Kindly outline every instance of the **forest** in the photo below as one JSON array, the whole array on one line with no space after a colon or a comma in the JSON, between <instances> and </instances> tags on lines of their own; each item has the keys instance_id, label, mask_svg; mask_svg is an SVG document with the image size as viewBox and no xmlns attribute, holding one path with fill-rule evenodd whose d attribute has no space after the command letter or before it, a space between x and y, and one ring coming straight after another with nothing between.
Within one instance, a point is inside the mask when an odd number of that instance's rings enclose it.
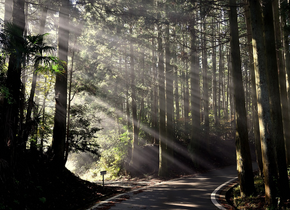
<instances>
[{"instance_id":1,"label":"forest","mask_svg":"<svg viewBox=\"0 0 290 210\"><path fill-rule=\"evenodd\" d=\"M286 206L290 198L288 171L290 156L290 131L289 127L290 85L290 4L288 0L84 0L0 0L0 209L78 209L74 206L65 208L52 197L50 184L62 186L62 193L75 190L68 183L78 180L79 188L84 189L84 185L97 187L84 179L94 181L100 179L100 171L107 171L107 178L114 179L127 176L134 177L151 174L161 178L173 177L179 174L189 174L197 171L202 172L212 168L236 164L241 196L248 197L255 193L254 174L251 161L256 161L259 169L257 173L262 176L265 190L265 203L273 209ZM81 197L78 205L88 205ZM92 193L93 189L86 189L86 193Z\"/></svg>"}]
</instances>

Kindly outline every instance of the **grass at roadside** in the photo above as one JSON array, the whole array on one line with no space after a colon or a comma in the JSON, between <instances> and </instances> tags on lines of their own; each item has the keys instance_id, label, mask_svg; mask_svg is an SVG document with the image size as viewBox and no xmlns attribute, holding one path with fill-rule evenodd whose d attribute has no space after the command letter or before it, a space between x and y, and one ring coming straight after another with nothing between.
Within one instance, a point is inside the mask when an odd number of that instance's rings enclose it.
<instances>
[{"instance_id":1,"label":"grass at roadside","mask_svg":"<svg viewBox=\"0 0 290 210\"><path fill-rule=\"evenodd\" d=\"M228 199L230 203L238 209L263 209L263 208L265 205L265 196L264 183L262 178L258 176L255 176L254 181L256 192L255 194L249 197L241 197L240 192L240 185L237 185L232 188L229 192L229 195Z\"/></svg>"},{"instance_id":2,"label":"grass at roadside","mask_svg":"<svg viewBox=\"0 0 290 210\"><path fill-rule=\"evenodd\" d=\"M263 178L260 176L254 176L254 181L256 192L252 195L248 197L241 197L240 192L240 185L236 185L228 191L227 195L227 199L229 203L237 209L243 210L246 209L270 209L268 205L265 202L265 188ZM290 208L289 202L283 204L286 204L281 208L280 209L287 209L289 210ZM278 204L279 206L279 196L278 194ZM277 206L277 208L275 209L279 209Z\"/></svg>"}]
</instances>

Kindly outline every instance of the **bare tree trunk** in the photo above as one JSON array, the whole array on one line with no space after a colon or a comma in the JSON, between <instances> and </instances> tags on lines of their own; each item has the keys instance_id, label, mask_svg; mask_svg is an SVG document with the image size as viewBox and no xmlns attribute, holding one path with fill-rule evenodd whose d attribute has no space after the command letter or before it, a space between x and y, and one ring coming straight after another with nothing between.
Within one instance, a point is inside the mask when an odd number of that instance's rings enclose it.
<instances>
[{"instance_id":1,"label":"bare tree trunk","mask_svg":"<svg viewBox=\"0 0 290 210\"><path fill-rule=\"evenodd\" d=\"M254 63L253 52L252 39L253 39L252 35L252 31L251 18L249 5L245 5L247 30L248 36L247 38L249 49L248 48L249 53L249 57L251 77L251 86L252 104L253 124L252 122L254 135L255 147L256 159L259 169L259 174L262 175L263 169L262 155L260 138L259 125L258 112L257 103L257 99L256 86L255 88L256 83L255 74ZM247 1L244 2L247 3Z\"/></svg>"},{"instance_id":2,"label":"bare tree trunk","mask_svg":"<svg viewBox=\"0 0 290 210\"><path fill-rule=\"evenodd\" d=\"M53 139L52 146L54 166L60 169L64 167L65 162L64 157L65 146L66 134L66 127L67 105L67 70L68 54L69 28L69 7L70 3L69 0L62 0L59 15L59 23L58 44L59 48L58 53L59 59L62 60L62 73L58 73L56 76L55 91L55 98L56 102L55 107L54 125L53 134Z\"/></svg>"},{"instance_id":3,"label":"bare tree trunk","mask_svg":"<svg viewBox=\"0 0 290 210\"><path fill-rule=\"evenodd\" d=\"M206 141L207 149L209 149L209 141L208 137L209 129L209 101L208 82L208 67L207 58L206 39L205 33L206 25L205 20L204 18L203 28L204 32L203 41L202 58L203 74L203 97L204 115L204 119L205 133L205 137Z\"/></svg>"},{"instance_id":4,"label":"bare tree trunk","mask_svg":"<svg viewBox=\"0 0 290 210\"><path fill-rule=\"evenodd\" d=\"M153 144L156 144L157 140L159 139L158 134L158 101L157 97L158 93L157 88L157 74L156 61L156 57L155 53L156 53L155 49L155 45L154 38L152 38L152 63L153 83L152 98L153 96L152 105L152 111L151 109L152 115L152 130Z\"/></svg>"},{"instance_id":5,"label":"bare tree trunk","mask_svg":"<svg viewBox=\"0 0 290 210\"><path fill-rule=\"evenodd\" d=\"M5 98L2 113L2 120L0 127L0 131L1 135L0 139L1 143L0 154L0 158L8 162L13 170L16 169L17 164L20 156L24 151L20 151L26 148L23 147L23 143L19 136L19 129L18 125L19 121L20 105L20 99L21 95L20 91L21 87L21 70L22 65L21 58L17 57L13 52L9 58L8 70L7 71L6 87L9 93L10 98ZM19 36L23 36L25 27L25 23L24 6L25 4L23 0L13 0L13 11L12 15L13 19L13 24L19 28Z\"/></svg>"},{"instance_id":6,"label":"bare tree trunk","mask_svg":"<svg viewBox=\"0 0 290 210\"><path fill-rule=\"evenodd\" d=\"M198 163L198 158L194 158L199 155L198 153L200 146L200 125L200 100L199 79L199 71L196 44L196 32L194 27L195 25L195 15L194 13L192 18L191 23L189 27L191 42L190 64L190 80L191 88L190 86L191 98L191 117L192 115L191 122L192 122L191 135L189 147L189 150L193 163L198 166L199 162Z\"/></svg>"},{"instance_id":7,"label":"bare tree trunk","mask_svg":"<svg viewBox=\"0 0 290 210\"><path fill-rule=\"evenodd\" d=\"M221 115L222 106L220 105L222 104L221 102L222 86L222 79L223 63L223 52L222 47L223 49L223 43L222 45L221 40L219 40L219 72L218 93L217 104L218 104L217 108L218 106L218 118L217 125L221 124L220 123Z\"/></svg>"},{"instance_id":8,"label":"bare tree trunk","mask_svg":"<svg viewBox=\"0 0 290 210\"><path fill-rule=\"evenodd\" d=\"M214 37L215 35L214 30L215 32L215 27L213 23L212 24L212 49L213 51L212 56L213 80L212 79L213 83L213 109L214 121L214 125L217 126L217 81L216 70L217 65L216 54L216 49L215 44L216 46L216 41ZM212 21L212 23L214 19L213 17Z\"/></svg>"},{"instance_id":9,"label":"bare tree trunk","mask_svg":"<svg viewBox=\"0 0 290 210\"><path fill-rule=\"evenodd\" d=\"M130 69L131 85L131 89L132 107L132 122L133 132L132 151L130 164L134 165L134 161L136 160L136 153L138 145L138 138L139 132L137 114L136 93L135 88L135 77L134 60L134 56L133 43L130 43ZM133 34L132 29L132 25L130 28L130 32L131 36Z\"/></svg>"},{"instance_id":10,"label":"bare tree trunk","mask_svg":"<svg viewBox=\"0 0 290 210\"><path fill-rule=\"evenodd\" d=\"M173 151L175 146L174 143L174 119L173 121L174 116L173 87L173 69L170 63L171 57L170 47L169 36L170 36L169 31L169 22L165 22L165 47L166 67L166 110L167 122L166 131L167 145L168 163L167 163L169 168L173 163L174 162ZM168 9L167 7L166 10Z\"/></svg>"},{"instance_id":11,"label":"bare tree trunk","mask_svg":"<svg viewBox=\"0 0 290 210\"><path fill-rule=\"evenodd\" d=\"M75 46L74 46L71 59L71 68L69 76L69 90L68 101L67 118L67 126L66 135L65 150L65 154L64 158L65 164L66 164L69 153L69 145L71 140L70 137L70 119L71 103L74 97L73 95L72 97L72 82L74 67L75 50ZM77 41L75 37L75 44L76 42Z\"/></svg>"},{"instance_id":12,"label":"bare tree trunk","mask_svg":"<svg viewBox=\"0 0 290 210\"><path fill-rule=\"evenodd\" d=\"M290 33L288 29L287 28L287 15L285 10L282 10L281 12L281 16L283 27L283 38L284 44L283 42L284 50L284 56L286 72L288 76L287 82L290 84L290 52L288 47L289 45L289 39ZM287 8L290 6L289 1L283 0L285 1L281 1L281 8ZM290 163L290 148L289 150L287 145L287 165L289 165ZM288 96L287 94L288 100L288 106L289 108L290 106L290 90L288 85L287 92L288 90ZM288 116L290 113L290 109L288 108ZM289 142L289 139L288 140Z\"/></svg>"},{"instance_id":13,"label":"bare tree trunk","mask_svg":"<svg viewBox=\"0 0 290 210\"><path fill-rule=\"evenodd\" d=\"M263 171L265 187L265 199L270 205L275 206L277 202L276 197L276 187L275 180L277 180L277 174L275 160L275 152L273 148L275 144L271 136L270 131L272 128L272 124L270 114L270 107L268 87L266 75L266 62L264 41L263 28L262 11L261 6L259 0L249 0L251 21L252 25L252 32L253 40L252 38L253 51L256 86L259 126L261 146L263 165Z\"/></svg>"},{"instance_id":14,"label":"bare tree trunk","mask_svg":"<svg viewBox=\"0 0 290 210\"><path fill-rule=\"evenodd\" d=\"M166 130L165 111L166 107L165 102L165 86L164 65L164 55L162 45L162 25L163 24L159 23L158 28L158 39L157 37L158 43L158 59L159 85L159 167L158 176L163 177L167 175L167 169L166 150ZM160 8L160 2L158 2L158 8ZM158 13L158 18L160 18L160 13Z\"/></svg>"},{"instance_id":15,"label":"bare tree trunk","mask_svg":"<svg viewBox=\"0 0 290 210\"><path fill-rule=\"evenodd\" d=\"M240 185L241 196L249 196L255 191L254 184L252 168L252 164L249 145L248 138L247 122L247 118L245 106L245 99L243 85L242 81L241 62L239 44L239 39L237 17L236 4L236 0L230 0L230 12L229 14L230 26L231 42L230 40L231 49L233 81L234 83L234 97L236 110L237 114L236 127L236 138L235 136L236 144L237 167Z\"/></svg>"},{"instance_id":16,"label":"bare tree trunk","mask_svg":"<svg viewBox=\"0 0 290 210\"><path fill-rule=\"evenodd\" d=\"M280 87L280 93L282 109L283 125L284 136L286 156L286 159L289 163L290 159L290 131L289 112L287 96L286 83L286 78L285 63L282 48L283 47L282 43L281 26L279 20L279 14L278 1L274 1L272 2L273 6L274 16L274 20L276 47L276 52L278 64L279 81ZM287 49L289 48L288 46Z\"/></svg>"},{"instance_id":17,"label":"bare tree trunk","mask_svg":"<svg viewBox=\"0 0 290 210\"><path fill-rule=\"evenodd\" d=\"M229 118L229 89L230 89L229 87L230 81L229 64L228 65L227 80L226 91L226 95L225 110L225 119L228 120ZM227 60L229 60L229 51L227 54Z\"/></svg>"},{"instance_id":18,"label":"bare tree trunk","mask_svg":"<svg viewBox=\"0 0 290 210\"><path fill-rule=\"evenodd\" d=\"M271 110L272 130L272 136L275 141L276 154L276 162L278 170L278 181L281 199L281 201L285 201L290 197L289 185L288 181L286 160L285 145L283 127L282 111L281 106L281 102L279 88L279 79L277 61L276 54L275 37L275 33L278 29L274 29L272 0L264 0L263 15L265 35L266 61L266 69L267 73L269 94L270 106ZM281 73L284 71L280 68Z\"/></svg>"}]
</instances>

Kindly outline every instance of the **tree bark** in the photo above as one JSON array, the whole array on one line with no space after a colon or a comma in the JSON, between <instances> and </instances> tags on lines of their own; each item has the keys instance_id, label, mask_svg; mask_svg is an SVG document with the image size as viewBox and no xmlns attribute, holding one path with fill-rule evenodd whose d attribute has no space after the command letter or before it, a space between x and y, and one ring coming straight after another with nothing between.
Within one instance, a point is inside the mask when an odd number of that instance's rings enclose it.
<instances>
[{"instance_id":1,"label":"tree bark","mask_svg":"<svg viewBox=\"0 0 290 210\"><path fill-rule=\"evenodd\" d=\"M290 194L289 191L289 187L287 171L286 159L284 138L282 113L281 106L280 101L281 103L279 88L279 79L276 53L275 38L275 33L273 18L273 9L271 0L265 0L263 6L264 4L263 11L264 28L265 38L266 62L267 80L268 84L271 115L272 125L272 136L275 141L276 154L276 162L278 170L278 181L281 199L281 201L286 201ZM276 32L277 33L278 28Z\"/></svg>"},{"instance_id":2,"label":"tree bark","mask_svg":"<svg viewBox=\"0 0 290 210\"><path fill-rule=\"evenodd\" d=\"M131 85L131 89L132 107L132 122L133 134L132 149L131 160L130 164L133 165L136 158L136 153L138 145L138 138L139 132L137 114L136 94L135 87L135 79L134 58L134 54L133 43L130 43L130 69ZM130 28L130 32L131 36L133 34L132 29L132 25Z\"/></svg>"},{"instance_id":3,"label":"tree bark","mask_svg":"<svg viewBox=\"0 0 290 210\"><path fill-rule=\"evenodd\" d=\"M280 93L282 109L282 116L283 124L284 138L286 155L286 159L289 163L290 159L290 131L289 126L290 128L289 115L289 110L287 97L286 82L286 69L282 48L283 47L282 42L283 39L281 33L281 27L279 19L279 14L278 1L273 1L272 4L273 4L274 18L275 37L276 43L276 51L278 66L277 64L278 69L279 79L280 89Z\"/></svg>"},{"instance_id":4,"label":"tree bark","mask_svg":"<svg viewBox=\"0 0 290 210\"><path fill-rule=\"evenodd\" d=\"M252 38L253 40L252 34L252 30L251 19L250 10L249 6L246 1L245 9L246 13L244 14L246 15L247 33L248 33L247 40L249 48L248 50L249 52L250 72L251 78L251 85L252 105L253 130L255 146L256 159L259 169L259 175L262 175L263 170L263 166L261 148L260 136L259 127L258 111L257 104L257 99L256 86L255 88L256 82L255 75L254 62L253 53Z\"/></svg>"},{"instance_id":5,"label":"tree bark","mask_svg":"<svg viewBox=\"0 0 290 210\"><path fill-rule=\"evenodd\" d=\"M204 34L203 39L202 59L203 75L203 97L204 115L204 121L206 145L207 149L209 149L209 141L208 137L209 131L209 99L208 80L208 67L207 58L206 39L206 35L205 37L206 31L205 32L206 26L206 21L204 17L203 22L204 20L203 27L203 31Z\"/></svg>"},{"instance_id":6,"label":"tree bark","mask_svg":"<svg viewBox=\"0 0 290 210\"><path fill-rule=\"evenodd\" d=\"M9 96L4 99L3 111L2 115L3 119L1 127L1 133L0 142L1 140L0 158L6 160L12 167L14 170L18 161L18 156L25 151L18 151L23 149L23 143L19 137L19 129L18 125L19 123L20 101L21 95L20 91L21 87L21 75L23 55L17 55L12 53L9 58L9 62L8 69L7 73L6 86L8 90ZM13 0L13 10L12 14L13 20L13 24L18 27L20 33L16 36L23 36L25 27L25 23L24 6L25 4L23 0ZM21 37L15 37L16 40L20 38Z\"/></svg>"},{"instance_id":7,"label":"tree bark","mask_svg":"<svg viewBox=\"0 0 290 210\"><path fill-rule=\"evenodd\" d=\"M162 25L160 22L158 25L158 36L157 40L158 44L158 69L159 77L158 81L159 85L159 167L158 176L163 177L167 175L167 170L166 149L166 130L165 111L166 107L165 102L165 86L164 65L164 56L162 44ZM158 8L160 8L160 4L158 1ZM157 17L160 18L160 12Z\"/></svg>"},{"instance_id":8,"label":"tree bark","mask_svg":"<svg viewBox=\"0 0 290 210\"><path fill-rule=\"evenodd\" d=\"M173 164L174 160L173 154L174 146L174 122L173 118L174 114L173 93L173 69L170 63L171 57L170 47L169 36L169 23L170 22L166 21L165 26L165 47L166 67L166 110L167 122L166 131L167 145L168 163L168 167ZM166 10L167 12L167 7Z\"/></svg>"},{"instance_id":9,"label":"tree bark","mask_svg":"<svg viewBox=\"0 0 290 210\"><path fill-rule=\"evenodd\" d=\"M275 180L278 180L275 161L275 152L273 148L275 144L272 138L270 133L272 129L272 124L270 114L270 107L268 87L266 74L266 57L265 52L264 37L263 32L264 30L262 16L262 9L259 0L250 0L248 2L250 6L250 12L252 27L252 41L253 51L254 65L256 84L257 102L258 112L259 126L261 146L262 157L263 163L263 171L265 187L265 199L268 204L275 207L277 202L276 197L276 187Z\"/></svg>"},{"instance_id":10,"label":"tree bark","mask_svg":"<svg viewBox=\"0 0 290 210\"><path fill-rule=\"evenodd\" d=\"M67 71L68 53L69 31L69 8L70 4L69 0L62 0L59 15L59 21L58 44L58 58L62 61L61 65L62 69L61 73L57 73L56 77L55 88L55 112L54 121L53 136L52 149L54 157L53 158L53 162L54 166L60 170L64 168L65 160L64 154L65 150L66 130L67 103Z\"/></svg>"},{"instance_id":11,"label":"tree bark","mask_svg":"<svg viewBox=\"0 0 290 210\"><path fill-rule=\"evenodd\" d=\"M215 33L214 34L215 27L213 23L212 24L212 52L213 50L212 56L213 80L213 108L214 124L215 126L219 125L216 123L218 122L217 119L217 78L216 73L217 67L216 50L216 46L215 48L216 42L215 37L214 39ZM212 23L213 21L215 19L212 19Z\"/></svg>"},{"instance_id":12,"label":"tree bark","mask_svg":"<svg viewBox=\"0 0 290 210\"><path fill-rule=\"evenodd\" d=\"M200 134L200 100L199 79L199 71L197 54L196 43L196 32L194 27L195 25L195 14L193 14L189 29L191 41L190 65L190 81L191 87L190 85L191 99L191 117L192 115L191 122L192 122L191 135L190 141L189 150L193 163L198 166L199 162L198 163L198 158L194 158L199 155L198 153L200 146L199 144L201 139L199 138Z\"/></svg>"},{"instance_id":13,"label":"tree bark","mask_svg":"<svg viewBox=\"0 0 290 210\"><path fill-rule=\"evenodd\" d=\"M230 25L230 33L231 37L230 44L231 48L232 66L232 73L234 85L234 94L235 106L237 115L236 124L236 134L235 138L236 142L237 167L240 186L241 196L247 196L251 195L254 191L254 185L252 167L250 151L248 139L247 120L245 105L245 99L243 86L242 79L241 64L239 44L239 39L237 17L236 4L236 0L230 0L230 11L229 15Z\"/></svg>"},{"instance_id":14,"label":"tree bark","mask_svg":"<svg viewBox=\"0 0 290 210\"><path fill-rule=\"evenodd\" d=\"M289 39L290 33L288 29L287 28L287 18L286 11L284 10L281 11L281 16L283 27L283 40L284 52L285 64L286 72L288 76L287 82L290 84L290 58L289 43ZM290 5L288 0L288 2L284 0L285 1L281 1L281 8L288 8ZM290 108L289 110L290 104L290 90L288 85L287 92L288 90L288 96L287 94L288 100L288 114L290 114ZM287 165L289 165L290 163L290 148L289 150L287 144ZM288 143L289 141L289 139L285 139L287 140Z\"/></svg>"},{"instance_id":15,"label":"tree bark","mask_svg":"<svg viewBox=\"0 0 290 210\"><path fill-rule=\"evenodd\" d=\"M221 124L220 123L221 117L221 112L222 108L221 103L222 105L221 101L222 87L222 79L223 63L223 50L222 52L223 45L220 37L219 44L219 65L218 88L217 104L218 112L218 116L217 125ZM219 29L220 31L220 28Z\"/></svg>"}]
</instances>

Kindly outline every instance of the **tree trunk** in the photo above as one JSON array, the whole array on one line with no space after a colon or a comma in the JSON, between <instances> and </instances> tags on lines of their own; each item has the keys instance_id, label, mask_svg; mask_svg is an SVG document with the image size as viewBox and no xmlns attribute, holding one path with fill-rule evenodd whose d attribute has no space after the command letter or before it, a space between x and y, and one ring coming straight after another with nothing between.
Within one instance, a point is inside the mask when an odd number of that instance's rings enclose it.
<instances>
[{"instance_id":1,"label":"tree trunk","mask_svg":"<svg viewBox=\"0 0 290 210\"><path fill-rule=\"evenodd\" d=\"M219 42L219 68L218 91L217 103L218 113L218 120L217 125L221 124L220 123L221 117L221 112L222 108L221 103L222 105L221 101L222 87L222 79L223 63L223 50L222 52L223 45L220 39Z\"/></svg>"},{"instance_id":2,"label":"tree trunk","mask_svg":"<svg viewBox=\"0 0 290 210\"><path fill-rule=\"evenodd\" d=\"M135 88L135 80L134 57L133 43L130 43L130 69L131 85L131 89L132 107L132 122L133 134L132 149L131 160L130 164L134 165L134 161L136 160L136 153L138 145L138 138L139 132L137 114L136 93ZM132 36L132 25L130 28L130 33Z\"/></svg>"},{"instance_id":3,"label":"tree trunk","mask_svg":"<svg viewBox=\"0 0 290 210\"><path fill-rule=\"evenodd\" d=\"M283 47L282 43L281 28L279 20L279 14L278 1L274 1L272 2L274 10L273 8L275 18L274 19L276 46L276 52L278 64L279 81L280 87L280 93L282 109L283 124L284 138L285 146L286 150L286 161L290 160L290 131L289 112L287 96L286 83L286 78L285 63L282 48ZM289 48L288 46L287 49Z\"/></svg>"},{"instance_id":4,"label":"tree trunk","mask_svg":"<svg viewBox=\"0 0 290 210\"><path fill-rule=\"evenodd\" d=\"M252 35L253 37L252 41L255 73L258 114L261 146L263 165L263 171L265 187L265 200L272 206L276 206L276 187L275 180L277 180L277 174L275 160L275 152L273 148L275 144L271 136L270 132L272 129L272 124L270 114L270 108L268 87L266 75L266 62L264 40L263 30L262 11L261 6L259 0L250 0L248 2L250 6L250 12L252 27Z\"/></svg>"},{"instance_id":5,"label":"tree trunk","mask_svg":"<svg viewBox=\"0 0 290 210\"><path fill-rule=\"evenodd\" d=\"M215 27L213 23L212 24L212 49L213 53L212 54L212 58L213 78L213 88L212 86L213 92L213 111L214 121L214 125L217 126L217 82L216 69L217 65L216 54L216 46L215 48L216 42L214 37L215 33L214 34ZM215 19L212 19L212 23L213 21Z\"/></svg>"},{"instance_id":6,"label":"tree trunk","mask_svg":"<svg viewBox=\"0 0 290 210\"><path fill-rule=\"evenodd\" d=\"M290 84L290 58L289 43L289 39L290 33L288 29L287 28L287 17L285 9L284 12L282 9L281 16L283 27L283 38L284 44L283 42L285 53L284 58L285 56L285 64L286 72L288 76L287 82ZM290 153L289 144L289 140L290 139L286 138L287 141L286 146L287 154L286 152L287 161L287 165L290 165ZM281 8L289 8L289 1L281 1ZM288 116L290 113L290 108L289 110L290 104L290 90L288 85L288 96L287 94L288 100Z\"/></svg>"},{"instance_id":7,"label":"tree trunk","mask_svg":"<svg viewBox=\"0 0 290 210\"><path fill-rule=\"evenodd\" d=\"M125 98L126 102L125 101L126 107L126 118L127 126L127 130L129 133L131 123L130 122L130 113L129 96L129 81L127 80L125 81L126 85L125 84L126 88L126 94ZM128 59L127 50L127 45L125 45L125 59L124 57L125 65L125 71L127 75L131 75L130 74L128 67L128 62L127 57Z\"/></svg>"},{"instance_id":8,"label":"tree trunk","mask_svg":"<svg viewBox=\"0 0 290 210\"><path fill-rule=\"evenodd\" d=\"M54 121L53 136L52 149L54 157L53 158L54 166L60 170L64 168L65 161L64 156L65 149L66 131L67 102L67 72L68 52L69 30L69 7L70 3L69 0L62 0L59 15L59 22L58 45L59 49L58 50L58 56L62 63L61 65L62 69L61 73L57 73L56 77L55 88L55 112Z\"/></svg>"},{"instance_id":9,"label":"tree trunk","mask_svg":"<svg viewBox=\"0 0 290 210\"><path fill-rule=\"evenodd\" d=\"M225 114L225 118L228 122L229 118L229 99L230 101L229 97L230 97L229 95L230 89L229 85L230 87L230 64L228 63L227 81L226 96ZM229 60L230 54L229 56L230 52L228 50L227 56L227 60Z\"/></svg>"},{"instance_id":10,"label":"tree trunk","mask_svg":"<svg viewBox=\"0 0 290 210\"><path fill-rule=\"evenodd\" d=\"M65 150L65 154L64 159L65 163L63 164L66 164L69 153L69 145L71 140L70 137L70 123L71 103L74 97L74 94L72 97L72 82L74 67L75 50L75 46L74 44L71 60L71 67L69 77L69 85L68 100L67 117L67 126L66 135ZM75 38L75 43L77 42L77 38Z\"/></svg>"},{"instance_id":11,"label":"tree trunk","mask_svg":"<svg viewBox=\"0 0 290 210\"><path fill-rule=\"evenodd\" d=\"M171 57L170 47L169 36L169 22L165 22L165 46L166 66L166 108L167 124L166 128L167 148L167 153L169 157L168 160L168 167L173 164L174 160L173 156L174 144L174 122L173 118L174 114L173 93L173 69L170 63Z\"/></svg>"},{"instance_id":12,"label":"tree trunk","mask_svg":"<svg viewBox=\"0 0 290 210\"><path fill-rule=\"evenodd\" d=\"M152 105L152 111L151 109L152 115L152 130L153 144L156 144L157 140L159 139L158 134L158 101L157 96L158 98L157 83L157 76L156 59L156 55L154 38L152 38L152 63L153 83L152 98L153 96Z\"/></svg>"},{"instance_id":13,"label":"tree trunk","mask_svg":"<svg viewBox=\"0 0 290 210\"><path fill-rule=\"evenodd\" d=\"M19 129L18 125L19 123L20 101L21 95L20 91L21 87L21 83L22 57L17 56L16 54L12 53L9 58L9 62L7 74L6 85L9 93L9 97L4 99L3 111L2 115L3 117L3 121L1 127L1 133L0 142L1 140L0 158L6 160L12 167L14 170L18 162L18 157L25 151L18 151L24 148L23 143L19 137L18 133ZM13 0L13 10L12 14L13 20L13 24L19 28L19 36L23 36L25 27L24 2L23 0Z\"/></svg>"},{"instance_id":14,"label":"tree trunk","mask_svg":"<svg viewBox=\"0 0 290 210\"><path fill-rule=\"evenodd\" d=\"M192 122L191 135L189 147L189 150L193 163L198 166L199 162L198 163L198 158L194 158L199 155L198 150L199 152L200 145L199 144L201 139L199 138L200 136L200 100L199 79L199 71L197 54L196 43L196 32L194 27L195 25L195 16L193 13L193 15L190 26L189 27L191 42L190 64L190 80L191 88L190 86L191 98L191 117L192 115L191 122Z\"/></svg>"},{"instance_id":15,"label":"tree trunk","mask_svg":"<svg viewBox=\"0 0 290 210\"><path fill-rule=\"evenodd\" d=\"M262 175L263 169L262 155L261 150L261 146L259 128L258 110L257 105L257 99L256 86L255 88L256 82L255 76L254 61L253 55L252 36L252 29L250 11L249 4L248 6L247 1L245 1L246 5L245 5L247 30L248 35L247 39L249 50L248 48L249 54L250 70L251 80L251 84L252 104L252 117L253 121L252 126L253 124L253 130L255 146L256 159L259 169L259 175Z\"/></svg>"},{"instance_id":16,"label":"tree trunk","mask_svg":"<svg viewBox=\"0 0 290 210\"><path fill-rule=\"evenodd\" d=\"M165 110L166 107L165 102L165 86L164 65L164 55L162 45L162 25L163 24L159 23L158 28L158 39L157 37L158 45L158 59L159 85L159 167L158 176L163 177L167 175L167 170L166 151L166 131ZM158 1L158 8L160 8L159 3ZM160 16L160 12L159 15L157 16Z\"/></svg>"},{"instance_id":17,"label":"tree trunk","mask_svg":"<svg viewBox=\"0 0 290 210\"><path fill-rule=\"evenodd\" d=\"M209 141L208 137L209 131L209 101L208 82L208 67L207 58L206 39L205 33L206 25L205 20L204 18L203 28L204 32L203 41L202 58L203 74L203 99L204 113L204 117L205 137L206 141L207 149L209 149Z\"/></svg>"},{"instance_id":18,"label":"tree trunk","mask_svg":"<svg viewBox=\"0 0 290 210\"><path fill-rule=\"evenodd\" d=\"M271 0L264 0L263 15L265 35L266 61L266 66L269 95L271 113L272 127L272 136L275 141L276 155L277 160L276 160L278 171L278 179L281 201L286 201L287 198L289 198L289 185L288 181L286 159L285 148L283 128L283 124L280 95L279 88L279 82L277 60L276 56L275 35L274 25L273 18L273 9ZM283 69L280 69L280 74ZM275 32L277 33L278 28Z\"/></svg>"},{"instance_id":19,"label":"tree trunk","mask_svg":"<svg viewBox=\"0 0 290 210\"><path fill-rule=\"evenodd\" d=\"M248 139L247 123L247 119L245 105L245 99L243 86L242 81L241 62L240 55L239 42L238 25L237 21L236 0L230 0L230 11L229 15L230 25L230 33L231 37L230 44L231 48L232 66L232 72L234 87L234 95L235 105L237 116L236 123L236 138L235 136L236 144L237 167L240 185L241 196L248 196L252 194L255 190L254 185L252 167L250 151Z\"/></svg>"}]
</instances>

